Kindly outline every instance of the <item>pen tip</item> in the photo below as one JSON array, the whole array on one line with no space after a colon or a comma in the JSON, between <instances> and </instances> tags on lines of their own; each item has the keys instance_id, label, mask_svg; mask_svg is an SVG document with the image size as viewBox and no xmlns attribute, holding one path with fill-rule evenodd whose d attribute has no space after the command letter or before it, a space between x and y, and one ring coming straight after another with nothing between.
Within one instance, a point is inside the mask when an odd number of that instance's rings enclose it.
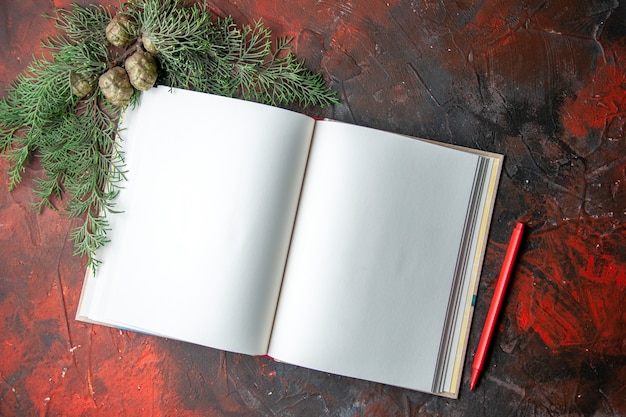
<instances>
[{"instance_id":1,"label":"pen tip","mask_svg":"<svg viewBox=\"0 0 626 417\"><path fill-rule=\"evenodd\" d=\"M472 374L470 384L470 391L473 391L475 387L478 380L479 373L476 371L475 370Z\"/></svg>"}]
</instances>

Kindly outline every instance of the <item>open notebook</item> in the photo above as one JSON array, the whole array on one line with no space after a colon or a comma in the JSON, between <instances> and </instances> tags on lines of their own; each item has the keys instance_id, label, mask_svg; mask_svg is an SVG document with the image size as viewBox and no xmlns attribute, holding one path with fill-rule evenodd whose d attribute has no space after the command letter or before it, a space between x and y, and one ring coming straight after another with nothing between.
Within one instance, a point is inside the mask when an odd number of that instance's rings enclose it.
<instances>
[{"instance_id":1,"label":"open notebook","mask_svg":"<svg viewBox=\"0 0 626 417\"><path fill-rule=\"evenodd\" d=\"M458 394L472 311L472 298L476 291L501 167L501 155L454 147L334 121L317 121L305 115L265 105L201 93L159 87L143 93L138 106L124 114L121 147L126 159L127 180L116 201L118 213L111 215L110 242L96 254L102 264L86 277L76 319L182 340L219 349L253 355L270 355L275 359L318 370L454 397Z\"/></svg>"}]
</instances>

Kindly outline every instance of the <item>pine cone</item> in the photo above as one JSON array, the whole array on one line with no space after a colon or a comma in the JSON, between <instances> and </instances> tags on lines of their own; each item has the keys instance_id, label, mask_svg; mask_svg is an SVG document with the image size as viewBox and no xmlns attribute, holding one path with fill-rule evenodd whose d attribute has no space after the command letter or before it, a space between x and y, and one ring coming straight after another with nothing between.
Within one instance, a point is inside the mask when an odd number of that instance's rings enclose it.
<instances>
[{"instance_id":1,"label":"pine cone","mask_svg":"<svg viewBox=\"0 0 626 417\"><path fill-rule=\"evenodd\" d=\"M128 16L118 14L110 21L106 28L106 38L112 45L120 47L126 47L132 43L136 38L134 24Z\"/></svg>"},{"instance_id":2,"label":"pine cone","mask_svg":"<svg viewBox=\"0 0 626 417\"><path fill-rule=\"evenodd\" d=\"M125 60L125 66L130 82L136 89L144 91L153 87L157 79L158 74L155 60L150 53L139 50L134 54Z\"/></svg>"},{"instance_id":3,"label":"pine cone","mask_svg":"<svg viewBox=\"0 0 626 417\"><path fill-rule=\"evenodd\" d=\"M151 38L144 33L142 36L142 42L143 46L147 52L149 52L153 54L157 54L160 52L159 51L155 46Z\"/></svg>"},{"instance_id":4,"label":"pine cone","mask_svg":"<svg viewBox=\"0 0 626 417\"><path fill-rule=\"evenodd\" d=\"M130 83L127 72L121 67L117 66L110 69L99 78L99 86L103 94L113 105L122 107L127 105L135 91Z\"/></svg>"},{"instance_id":5,"label":"pine cone","mask_svg":"<svg viewBox=\"0 0 626 417\"><path fill-rule=\"evenodd\" d=\"M95 78L72 72L70 76L70 80L72 92L76 97L81 98L85 97L92 93L95 89L96 85Z\"/></svg>"}]
</instances>

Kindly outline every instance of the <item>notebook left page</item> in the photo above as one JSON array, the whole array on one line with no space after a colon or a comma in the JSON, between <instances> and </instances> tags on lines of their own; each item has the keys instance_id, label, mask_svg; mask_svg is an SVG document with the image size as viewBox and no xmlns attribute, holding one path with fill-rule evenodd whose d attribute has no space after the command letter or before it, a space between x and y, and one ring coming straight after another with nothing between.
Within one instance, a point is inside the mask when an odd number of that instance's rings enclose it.
<instances>
[{"instance_id":1,"label":"notebook left page","mask_svg":"<svg viewBox=\"0 0 626 417\"><path fill-rule=\"evenodd\" d=\"M139 105L124 115L121 147L126 159L127 180L116 201L115 209L123 213L110 215L110 241L96 256L102 262L95 275L86 277L77 319L140 331L221 349L250 354L263 354L267 348L315 120L303 115L269 106L195 92L158 87L143 93Z\"/></svg>"}]
</instances>

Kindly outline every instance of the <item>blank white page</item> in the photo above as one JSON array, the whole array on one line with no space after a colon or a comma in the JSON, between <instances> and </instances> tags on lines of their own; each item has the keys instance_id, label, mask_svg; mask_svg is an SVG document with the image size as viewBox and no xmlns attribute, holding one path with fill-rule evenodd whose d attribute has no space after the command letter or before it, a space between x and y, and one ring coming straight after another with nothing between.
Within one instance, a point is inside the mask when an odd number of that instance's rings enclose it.
<instances>
[{"instance_id":1,"label":"blank white page","mask_svg":"<svg viewBox=\"0 0 626 417\"><path fill-rule=\"evenodd\" d=\"M323 371L430 392L432 386L456 262L479 156L376 130L329 121L317 123L273 333L270 346L270 355L280 360Z\"/></svg>"},{"instance_id":2,"label":"blank white page","mask_svg":"<svg viewBox=\"0 0 626 417\"><path fill-rule=\"evenodd\" d=\"M87 277L78 318L141 331L231 351L252 354L265 354L268 343L312 133L314 120L306 116L273 107L194 92L159 87L143 93L139 107L126 113L122 135L127 165L127 180L116 201L121 214L111 215L110 242L97 255L102 260L95 277Z\"/></svg>"}]
</instances>

